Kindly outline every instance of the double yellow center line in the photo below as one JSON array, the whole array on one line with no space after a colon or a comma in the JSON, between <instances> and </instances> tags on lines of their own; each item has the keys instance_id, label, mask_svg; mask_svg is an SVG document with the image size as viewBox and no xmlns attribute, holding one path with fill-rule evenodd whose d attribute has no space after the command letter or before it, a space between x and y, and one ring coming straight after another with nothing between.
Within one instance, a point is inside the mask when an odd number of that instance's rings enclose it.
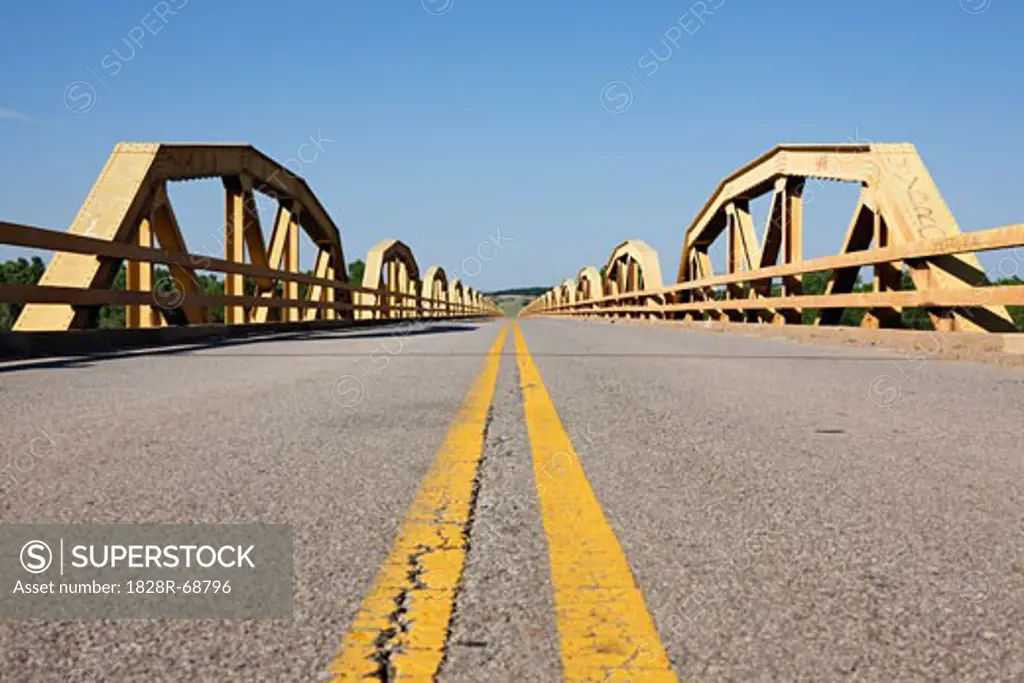
<instances>
[{"instance_id":1,"label":"double yellow center line","mask_svg":"<svg viewBox=\"0 0 1024 683\"><path fill-rule=\"evenodd\" d=\"M622 549L599 504L517 325L516 330L517 359L541 511L548 545L565 681L590 681L659 683L677 680ZM548 479L553 468L559 473L553 486Z\"/></svg>"},{"instance_id":2,"label":"double yellow center line","mask_svg":"<svg viewBox=\"0 0 1024 683\"><path fill-rule=\"evenodd\" d=\"M603 513L533 361L519 326L515 324L516 353L540 506L547 539L561 649L562 673L566 681L644 682L657 683L677 680L621 547ZM508 328L504 325L413 502L395 545L329 668L335 682L377 680L434 681L442 663L459 583L465 563L470 507L484 446L484 433ZM556 481L551 485L551 467L557 468Z\"/></svg>"},{"instance_id":3,"label":"double yellow center line","mask_svg":"<svg viewBox=\"0 0 1024 683\"><path fill-rule=\"evenodd\" d=\"M328 671L336 682L362 680L432 681L443 661L456 593L465 563L470 510L479 463L483 454L486 422L495 389L500 362L508 331L507 325L502 328L446 436L408 512L399 535Z\"/></svg>"}]
</instances>

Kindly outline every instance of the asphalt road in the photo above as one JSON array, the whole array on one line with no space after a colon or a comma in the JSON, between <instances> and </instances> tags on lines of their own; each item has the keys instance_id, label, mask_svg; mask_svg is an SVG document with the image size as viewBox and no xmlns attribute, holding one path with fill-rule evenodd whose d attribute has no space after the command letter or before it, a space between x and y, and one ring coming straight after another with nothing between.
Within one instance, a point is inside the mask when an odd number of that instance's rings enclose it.
<instances>
[{"instance_id":1,"label":"asphalt road","mask_svg":"<svg viewBox=\"0 0 1024 683\"><path fill-rule=\"evenodd\" d=\"M635 325L526 319L520 323L537 369L636 583L676 677L712 680L1020 680L1024 675L1024 476L1021 449L1024 374L1018 371L917 357ZM0 510L1 523L288 523L295 537L295 615L292 621L0 621L0 679L5 681L198 680L289 681L331 680L328 668L385 561L501 326L500 322L435 324L421 330L365 329L211 347L185 347L84 362L50 361L0 365L0 466L6 465ZM438 681L559 681L563 673L560 631L576 614L557 601L552 579L552 513L542 515L533 429L527 425L520 373L511 334L499 368L474 484L465 556ZM557 468L547 473L547 496L582 485ZM626 668L605 679L646 680ZM586 573L587 554L571 559Z\"/></svg>"}]
</instances>

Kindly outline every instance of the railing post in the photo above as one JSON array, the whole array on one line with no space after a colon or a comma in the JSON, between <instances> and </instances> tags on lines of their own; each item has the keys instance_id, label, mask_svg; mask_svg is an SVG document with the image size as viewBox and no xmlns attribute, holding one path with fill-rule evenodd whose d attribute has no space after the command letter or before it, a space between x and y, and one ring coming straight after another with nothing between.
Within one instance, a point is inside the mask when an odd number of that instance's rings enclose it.
<instances>
[{"instance_id":1,"label":"railing post","mask_svg":"<svg viewBox=\"0 0 1024 683\"><path fill-rule=\"evenodd\" d=\"M126 269L126 290L153 294L154 276L154 268L151 262L128 261ZM159 327L162 321L162 317L159 311L149 304L134 304L126 306L126 328L144 328ZM141 219L138 226L135 243L141 247L150 248L154 246L152 226L149 216Z\"/></svg>"},{"instance_id":2,"label":"railing post","mask_svg":"<svg viewBox=\"0 0 1024 683\"><path fill-rule=\"evenodd\" d=\"M783 264L793 264L803 261L803 214L804 204L803 199L804 179L787 178L782 189L784 195L782 204ZM800 296L803 292L803 275L793 275L782 278L782 296ZM778 312L773 321L777 324L802 324L802 309L789 309Z\"/></svg>"},{"instance_id":3,"label":"railing post","mask_svg":"<svg viewBox=\"0 0 1024 683\"><path fill-rule=\"evenodd\" d=\"M225 223L225 259L234 263L244 263L244 246L245 212L243 186L243 179L237 175L223 178L226 202ZM224 295L229 296L242 296L244 292L244 279L241 274L227 273L224 278ZM246 313L244 307L227 303L224 307L224 324L242 324L246 322Z\"/></svg>"},{"instance_id":4,"label":"railing post","mask_svg":"<svg viewBox=\"0 0 1024 683\"><path fill-rule=\"evenodd\" d=\"M336 300L336 291L334 287L326 287L324 294L324 300L328 303L333 305ZM327 320L332 321L337 319L337 311L332 307L330 308L324 309L324 319ZM330 280L335 280L336 278L334 266L333 265L328 265L326 278Z\"/></svg>"},{"instance_id":5,"label":"railing post","mask_svg":"<svg viewBox=\"0 0 1024 683\"><path fill-rule=\"evenodd\" d=\"M299 274L299 227L298 223L299 217L297 211L290 214L284 259L286 271L291 274ZM299 283L290 279L284 285L285 299L299 299ZM302 308L298 306L289 306L287 310L287 322L299 322L302 318Z\"/></svg>"}]
</instances>

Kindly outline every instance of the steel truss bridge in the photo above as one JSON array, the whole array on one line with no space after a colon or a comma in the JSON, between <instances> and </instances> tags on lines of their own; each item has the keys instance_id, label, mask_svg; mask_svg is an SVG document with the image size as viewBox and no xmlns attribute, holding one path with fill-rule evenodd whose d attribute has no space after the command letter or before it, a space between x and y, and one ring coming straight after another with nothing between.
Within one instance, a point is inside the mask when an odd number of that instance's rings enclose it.
<instances>
[{"instance_id":1,"label":"steel truss bridge","mask_svg":"<svg viewBox=\"0 0 1024 683\"><path fill-rule=\"evenodd\" d=\"M251 146L238 146L119 143L66 233L0 222L0 244L54 251L39 284L0 284L0 302L26 304L13 328L17 332L59 331L95 327L100 305L126 305L128 328L166 327L172 311L180 308L188 325L208 325L212 308L223 306L225 325L423 318L442 318L500 314L494 304L455 277L449 281L443 268L435 266L421 272L411 248L398 240L382 240L367 255L363 281L360 286L349 285L340 231L305 181ZM219 177L224 186L223 258L192 253L188 250L168 194L169 183ZM317 251L312 275L299 272L299 230L311 239ZM257 204L260 195L276 202L276 216L268 241L264 236ZM223 294L203 293L197 271L224 273ZM155 287L154 263L168 266L171 278L164 287ZM123 293L111 287L122 263L127 263L127 288ZM245 293L244 277L254 278L255 292Z\"/></svg>"},{"instance_id":2,"label":"steel truss bridge","mask_svg":"<svg viewBox=\"0 0 1024 683\"><path fill-rule=\"evenodd\" d=\"M581 268L575 281L567 280L528 305L523 314L583 317L619 317L692 321L701 320L784 325L801 324L804 310L813 310L815 325L838 325L846 308L868 308L861 325L869 328L900 328L903 308L923 307L935 329L946 332L1006 333L1016 331L1005 305L1024 305L1024 287L991 285L974 253L1024 245L1024 224L963 234L912 144L872 144L868 145L780 145L724 179L687 229L675 284L664 284L657 253L641 240L629 239L614 248L602 275L592 266ZM858 184L861 192L838 255L812 259L803 258L803 193L807 181L813 180ZM750 209L751 202L770 193L772 199L762 239L758 242ZM812 295L803 293L802 278L809 273L829 273L826 292ZM726 271L714 274L708 249L718 240L726 241ZM872 267L871 292L853 292L862 267ZM902 292L904 266L908 272L914 289Z\"/></svg>"}]
</instances>

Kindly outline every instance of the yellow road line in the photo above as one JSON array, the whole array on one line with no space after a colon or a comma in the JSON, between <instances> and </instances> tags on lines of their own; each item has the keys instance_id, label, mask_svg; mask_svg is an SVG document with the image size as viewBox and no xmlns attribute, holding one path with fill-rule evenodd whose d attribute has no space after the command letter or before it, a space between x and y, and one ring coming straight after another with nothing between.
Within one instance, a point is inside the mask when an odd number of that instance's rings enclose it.
<instances>
[{"instance_id":1,"label":"yellow road line","mask_svg":"<svg viewBox=\"0 0 1024 683\"><path fill-rule=\"evenodd\" d=\"M508 325L504 325L490 350L481 372L476 378L410 508L394 546L328 670L334 682L384 680L382 673L387 670L388 680L432 682L445 656L445 647L457 589L465 562L467 529L476 476L483 453L485 424L495 389L502 351L508 334Z\"/></svg>"},{"instance_id":2,"label":"yellow road line","mask_svg":"<svg viewBox=\"0 0 1024 683\"><path fill-rule=\"evenodd\" d=\"M654 624L618 540L605 517L535 365L517 322L515 326L516 352L542 518L547 537L561 647L561 658L566 681L588 681L661 683L677 681Z\"/></svg>"}]
</instances>

